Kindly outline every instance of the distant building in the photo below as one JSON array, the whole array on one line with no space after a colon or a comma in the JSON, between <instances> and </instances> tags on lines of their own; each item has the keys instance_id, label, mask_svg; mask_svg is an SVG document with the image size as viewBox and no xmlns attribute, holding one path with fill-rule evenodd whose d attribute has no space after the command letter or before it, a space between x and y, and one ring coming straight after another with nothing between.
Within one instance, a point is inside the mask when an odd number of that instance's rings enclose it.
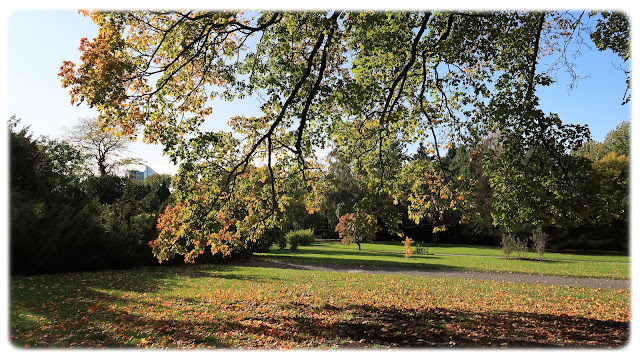
<instances>
[{"instance_id":1,"label":"distant building","mask_svg":"<svg viewBox=\"0 0 640 359\"><path fill-rule=\"evenodd\" d=\"M131 170L129 172L129 176L137 180L141 181L152 175L156 174L156 173L152 168L148 166L144 166L144 170L143 171Z\"/></svg>"}]
</instances>

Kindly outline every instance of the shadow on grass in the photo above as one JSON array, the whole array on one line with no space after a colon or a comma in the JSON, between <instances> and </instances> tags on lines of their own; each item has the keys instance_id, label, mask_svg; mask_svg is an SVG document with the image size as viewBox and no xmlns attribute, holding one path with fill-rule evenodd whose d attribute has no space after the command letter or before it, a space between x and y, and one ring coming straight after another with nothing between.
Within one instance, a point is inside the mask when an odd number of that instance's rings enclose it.
<instances>
[{"instance_id":1,"label":"shadow on grass","mask_svg":"<svg viewBox=\"0 0 640 359\"><path fill-rule=\"evenodd\" d=\"M348 310L351 314L351 319L331 322L319 322L310 320L306 317L296 317L297 332L309 336L320 338L340 338L345 346L385 347L396 346L418 347L423 346L467 346L498 347L505 346L528 347L580 347L587 346L614 347L624 345L629 339L629 323L612 321L602 321L563 315L553 315L517 312L478 312L460 311L437 308L425 310L403 310L381 306L349 306L345 308L326 306L321 310L331 313Z\"/></svg>"},{"instance_id":2,"label":"shadow on grass","mask_svg":"<svg viewBox=\"0 0 640 359\"><path fill-rule=\"evenodd\" d=\"M167 286L175 286L192 278L214 278L252 281L273 279L260 275L244 275L241 268L231 265L204 265L175 267L45 276L23 277L15 282L11 294L10 340L16 347L138 347L151 346L171 348L180 347L230 347L259 348L335 346L349 348L446 346L481 347L517 346L524 347L568 346L573 347L614 347L624 345L629 339L629 322L594 320L578 316L541 314L520 312L476 312L437 308L415 310L381 305L322 305L314 308L297 299L270 298L257 300L247 291L247 300L238 301L218 299L214 301L192 297L184 298L171 293L163 298L157 291ZM109 293L108 289L124 290L126 296Z\"/></svg>"},{"instance_id":3,"label":"shadow on grass","mask_svg":"<svg viewBox=\"0 0 640 359\"><path fill-rule=\"evenodd\" d=\"M304 269L294 264L324 265L322 266L356 269L368 267L372 269L402 269L409 270L413 269L428 270L459 271L464 271L469 269L465 267L439 263L443 258L436 255L415 255L407 261L402 253L384 253L380 252L376 253L369 252L331 250L331 252L320 250L306 248L297 251L283 250L274 250L268 254L254 255L253 259L266 262L277 263L271 265L280 268ZM294 263L293 266L284 262ZM377 259L378 258L385 258L385 260Z\"/></svg>"},{"instance_id":4,"label":"shadow on grass","mask_svg":"<svg viewBox=\"0 0 640 359\"><path fill-rule=\"evenodd\" d=\"M334 247L326 247L304 246L297 249L298 250L282 249L272 249L267 255L309 255L334 256L347 256L370 257L394 257L399 258L404 256L403 252L387 252L371 250L362 250L362 251L346 249L338 249Z\"/></svg>"}]
</instances>

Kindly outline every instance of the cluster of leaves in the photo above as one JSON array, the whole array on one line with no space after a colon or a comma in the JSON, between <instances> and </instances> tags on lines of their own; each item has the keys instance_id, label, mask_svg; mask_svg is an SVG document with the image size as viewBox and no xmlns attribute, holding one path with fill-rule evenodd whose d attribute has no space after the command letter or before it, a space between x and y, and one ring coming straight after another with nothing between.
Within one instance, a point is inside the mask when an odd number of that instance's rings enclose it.
<instances>
[{"instance_id":1,"label":"cluster of leaves","mask_svg":"<svg viewBox=\"0 0 640 359\"><path fill-rule=\"evenodd\" d=\"M584 199L571 186L589 174L581 162L566 156L589 138L585 127L562 124L557 116L540 111L535 89L553 82L549 72L539 67L539 57L571 41L573 34L581 29L581 17L568 12L495 11L347 12L136 11L132 12L86 11L100 27L96 39L81 41L81 65L65 62L59 73L74 102L83 101L99 110L103 124L120 127L126 135L141 127L146 141L161 143L180 168L175 180L176 202L160 219L160 237L151 243L155 254L162 261L181 254L190 263L207 248L222 255L257 242L270 228L283 226L287 210L300 196L309 215L321 210L326 171L316 149L332 147L336 156L351 163L352 175L361 185L357 210L374 218L392 233L400 233L403 216L399 202L409 197L408 215L415 223L428 219L441 231L444 211L456 207L459 197L441 162L441 154L455 139L472 146L491 133L499 133L499 143L487 165L489 181L494 192L493 217L498 226L510 226L513 221L558 225L590 215L574 205ZM249 98L257 100L263 115L255 117L235 116L228 121L232 131L203 132L202 126L216 101ZM438 162L410 165L404 172L400 149L423 140Z\"/></svg>"},{"instance_id":2,"label":"cluster of leaves","mask_svg":"<svg viewBox=\"0 0 640 359\"><path fill-rule=\"evenodd\" d=\"M157 236L155 225L158 214L165 206L170 197L169 186L171 178L159 175L140 182L110 175L93 177L87 167L84 156L68 142L43 138L33 139L28 127L18 129L19 121L13 116L9 122L10 142L10 250L11 272L16 273L33 273L125 267L153 263L153 258L146 244L151 239Z\"/></svg>"},{"instance_id":3,"label":"cluster of leaves","mask_svg":"<svg viewBox=\"0 0 640 359\"><path fill-rule=\"evenodd\" d=\"M49 347L206 348L268 349L315 348L381 348L435 346L491 347L514 346L620 347L629 341L630 290L505 283L464 279L427 277L417 280L415 276L302 271L285 269L202 265L42 276L18 276L11 280L10 342L17 347L45 348Z\"/></svg>"}]
</instances>

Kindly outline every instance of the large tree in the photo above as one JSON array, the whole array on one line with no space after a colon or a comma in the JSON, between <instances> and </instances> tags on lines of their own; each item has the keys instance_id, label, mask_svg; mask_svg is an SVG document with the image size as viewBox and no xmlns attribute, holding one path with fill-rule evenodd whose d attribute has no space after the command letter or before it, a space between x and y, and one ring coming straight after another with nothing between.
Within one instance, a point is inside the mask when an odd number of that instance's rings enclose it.
<instances>
[{"instance_id":1,"label":"large tree","mask_svg":"<svg viewBox=\"0 0 640 359\"><path fill-rule=\"evenodd\" d=\"M102 123L119 126L125 134L142 127L146 141L161 143L180 169L175 181L177 203L159 220L163 231L153 247L161 261L180 252L188 262L209 246L213 252L227 252L235 244L254 240L278 222L295 192L304 191L309 214L318 210L323 186L323 160L317 156L317 149L332 146L336 155L350 159L365 193L357 208L380 219L388 229L398 230L400 201L410 200L413 219L418 222L433 209L452 204L449 197L426 195L424 184L449 188L446 170L441 166L402 172L395 156L397 145L424 142L437 159L453 139L472 144L491 132L502 133L499 140L501 164L517 160L525 174L530 163L551 164L558 170L545 172L545 179L509 190L519 192L542 186L559 176L569 182L573 168L565 163L564 152L580 145L589 135L584 127L560 124L556 116L540 111L535 89L553 81L540 64L540 56L565 48L582 26L583 13L512 11L327 12L155 11L117 12L95 11L87 14L100 26L96 39L81 39L82 64L64 63L60 74L74 104L83 101L99 110ZM252 97L261 104L262 116L246 117L240 113L229 121L232 131L204 131L202 126L212 112L215 100L231 100ZM493 179L513 183L514 178ZM528 154L537 160L521 160ZM406 187L402 183L420 183Z\"/></svg>"},{"instance_id":2,"label":"large tree","mask_svg":"<svg viewBox=\"0 0 640 359\"><path fill-rule=\"evenodd\" d=\"M129 135L122 135L118 134L116 129L105 128L98 118L81 118L73 127L67 130L67 138L85 157L90 168L94 168L100 176L104 176L108 174L115 174L115 171L120 167L132 164L140 164L140 159L125 156L129 145L132 141L133 137Z\"/></svg>"}]
</instances>

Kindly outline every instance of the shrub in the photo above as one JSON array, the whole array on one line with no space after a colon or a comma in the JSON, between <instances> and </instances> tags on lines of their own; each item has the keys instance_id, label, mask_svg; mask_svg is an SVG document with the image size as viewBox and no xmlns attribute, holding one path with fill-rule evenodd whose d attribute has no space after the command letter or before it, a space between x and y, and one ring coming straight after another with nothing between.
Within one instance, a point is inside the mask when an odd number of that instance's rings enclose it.
<instances>
[{"instance_id":1,"label":"shrub","mask_svg":"<svg viewBox=\"0 0 640 359\"><path fill-rule=\"evenodd\" d=\"M415 248L415 253L418 254L429 254L429 247L420 243L416 243Z\"/></svg>"},{"instance_id":2,"label":"shrub","mask_svg":"<svg viewBox=\"0 0 640 359\"><path fill-rule=\"evenodd\" d=\"M405 240L402 243L404 244L405 250L404 256L407 258L411 257L412 253L412 251L411 244L415 242L410 238L407 236L405 236Z\"/></svg>"},{"instance_id":3,"label":"shrub","mask_svg":"<svg viewBox=\"0 0 640 359\"><path fill-rule=\"evenodd\" d=\"M315 242L315 238L313 232L313 230L309 229L303 230L296 230L288 232L285 236L285 246L288 242L291 250L297 250L299 245L309 245ZM280 249L283 249L282 245Z\"/></svg>"},{"instance_id":4,"label":"shrub","mask_svg":"<svg viewBox=\"0 0 640 359\"><path fill-rule=\"evenodd\" d=\"M287 238L284 236L279 236L278 238L277 236L276 242L280 250L281 249L285 249L287 245Z\"/></svg>"},{"instance_id":5,"label":"shrub","mask_svg":"<svg viewBox=\"0 0 640 359\"><path fill-rule=\"evenodd\" d=\"M506 233L502 235L501 243L503 251L507 259L511 257L511 253L515 252L519 258L526 258L526 254L528 250L528 237L523 240L519 238L514 234L510 233Z\"/></svg>"},{"instance_id":6,"label":"shrub","mask_svg":"<svg viewBox=\"0 0 640 359\"><path fill-rule=\"evenodd\" d=\"M540 228L538 228L532 232L531 240L534 251L538 254L539 260L543 260L544 253L545 253L546 246L548 239L548 235Z\"/></svg>"},{"instance_id":7,"label":"shrub","mask_svg":"<svg viewBox=\"0 0 640 359\"><path fill-rule=\"evenodd\" d=\"M517 240L515 236L511 233L504 233L502 236L501 241L502 249L507 259L510 258L510 254L515 250Z\"/></svg>"},{"instance_id":8,"label":"shrub","mask_svg":"<svg viewBox=\"0 0 640 359\"><path fill-rule=\"evenodd\" d=\"M514 251L516 252L519 258L526 258L526 254L528 251L528 238L521 239L516 236Z\"/></svg>"},{"instance_id":9,"label":"shrub","mask_svg":"<svg viewBox=\"0 0 640 359\"><path fill-rule=\"evenodd\" d=\"M281 241L284 241L284 245L286 248L286 242L283 231L277 227L267 229L264 233L255 243L249 243L249 249L254 252L262 253L269 252L270 248L274 243L278 243L279 246L281 246Z\"/></svg>"}]
</instances>

